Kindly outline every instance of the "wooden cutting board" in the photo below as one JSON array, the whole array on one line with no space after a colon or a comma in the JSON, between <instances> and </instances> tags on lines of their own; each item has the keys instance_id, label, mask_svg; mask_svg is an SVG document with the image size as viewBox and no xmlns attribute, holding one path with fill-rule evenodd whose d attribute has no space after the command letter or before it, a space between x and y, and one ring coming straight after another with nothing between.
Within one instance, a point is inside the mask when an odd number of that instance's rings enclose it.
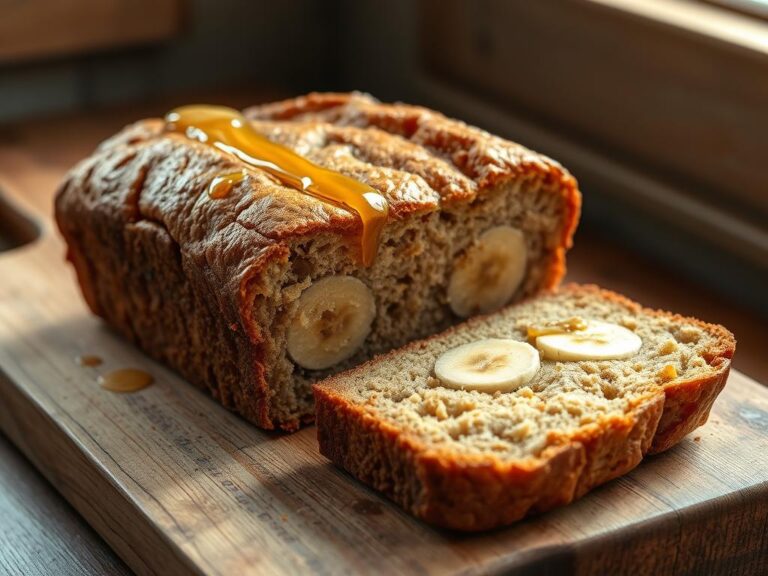
<instances>
[{"instance_id":1,"label":"wooden cutting board","mask_svg":"<svg viewBox=\"0 0 768 576\"><path fill-rule=\"evenodd\" d=\"M707 424L667 453L649 458L633 472L598 489L572 505L503 530L469 536L435 530L415 520L326 461L317 451L314 427L292 435L265 434L241 420L119 338L86 311L50 220L50 196L17 197L43 226L42 238L31 245L0 254L0 422L1 428L133 569L140 573L270 574L411 573L415 574L540 573L615 574L619 573L758 574L768 571L768 390L741 374L733 373ZM98 375L122 367L141 368L155 375L155 385L133 394L114 394L97 384ZM81 354L96 354L105 360L99 367L81 367L74 359Z\"/></svg>"}]
</instances>

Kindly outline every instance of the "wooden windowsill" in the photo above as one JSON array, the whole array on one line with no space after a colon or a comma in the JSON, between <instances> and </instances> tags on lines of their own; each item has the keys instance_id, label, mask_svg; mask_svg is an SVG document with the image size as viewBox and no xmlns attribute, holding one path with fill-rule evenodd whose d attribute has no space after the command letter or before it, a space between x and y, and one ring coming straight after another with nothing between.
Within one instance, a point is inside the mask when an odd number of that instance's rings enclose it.
<instances>
[{"instance_id":1,"label":"wooden windowsill","mask_svg":"<svg viewBox=\"0 0 768 576\"><path fill-rule=\"evenodd\" d=\"M739 14L717 5L688 0L584 0L597 4L632 13L663 25L672 26L691 33L763 55L768 57L768 23L744 14Z\"/></svg>"}]
</instances>

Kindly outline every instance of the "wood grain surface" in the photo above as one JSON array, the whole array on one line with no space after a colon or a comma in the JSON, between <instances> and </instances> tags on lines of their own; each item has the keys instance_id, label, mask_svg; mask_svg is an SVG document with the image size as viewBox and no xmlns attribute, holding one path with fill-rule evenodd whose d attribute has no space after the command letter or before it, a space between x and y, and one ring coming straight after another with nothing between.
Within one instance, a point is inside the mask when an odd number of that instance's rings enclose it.
<instances>
[{"instance_id":1,"label":"wood grain surface","mask_svg":"<svg viewBox=\"0 0 768 576\"><path fill-rule=\"evenodd\" d=\"M0 516L3 522L3 528L0 532L0 574L22 574L31 576L55 574L63 576L90 575L96 576L107 574L118 576L132 573L125 565L104 543L99 537L34 469L6 438L0 435Z\"/></svg>"},{"instance_id":2,"label":"wood grain surface","mask_svg":"<svg viewBox=\"0 0 768 576\"><path fill-rule=\"evenodd\" d=\"M715 406L710 422L668 452L648 459L633 472L600 488L574 504L504 530L469 537L432 529L413 519L330 464L318 454L313 427L289 436L263 433L218 406L213 401L114 335L85 309L50 222L50 186L32 194L13 186L6 188L16 203L42 222L43 238L32 244L0 255L0 424L4 432L136 572L151 574L413 573L417 574L558 573L594 574L655 573L759 574L768 568L768 391L736 371ZM99 388L98 375L122 367L142 368L154 374L157 383L139 392L122 396ZM42 184L61 168L52 161L27 177ZM97 353L105 364L90 368L76 364L76 356Z\"/></svg>"}]
</instances>

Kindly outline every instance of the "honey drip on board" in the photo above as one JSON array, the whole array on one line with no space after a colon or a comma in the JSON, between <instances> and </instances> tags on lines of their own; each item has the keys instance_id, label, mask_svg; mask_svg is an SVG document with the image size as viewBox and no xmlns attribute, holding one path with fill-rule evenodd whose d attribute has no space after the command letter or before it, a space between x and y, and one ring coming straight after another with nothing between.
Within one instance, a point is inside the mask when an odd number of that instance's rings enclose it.
<instances>
[{"instance_id":1,"label":"honey drip on board","mask_svg":"<svg viewBox=\"0 0 768 576\"><path fill-rule=\"evenodd\" d=\"M136 369L119 369L99 377L99 384L104 388L113 392L126 393L138 391L152 384L153 380L152 375L142 370Z\"/></svg>"},{"instance_id":2,"label":"honey drip on board","mask_svg":"<svg viewBox=\"0 0 768 576\"><path fill-rule=\"evenodd\" d=\"M271 141L256 131L242 114L231 108L215 106L193 105L178 108L165 115L166 131L183 134L189 138L212 146L239 159L249 167L266 171L285 184L309 195L356 213L362 221L361 247L363 265L368 266L373 263L378 248L379 238L388 217L389 206L386 199L370 186L341 174L316 165L285 147ZM222 188L214 193L226 195L234 184L221 184Z\"/></svg>"},{"instance_id":3,"label":"honey drip on board","mask_svg":"<svg viewBox=\"0 0 768 576\"><path fill-rule=\"evenodd\" d=\"M100 365L104 362L99 356L91 355L81 355L76 358L76 362L81 366L90 367L95 367Z\"/></svg>"}]
</instances>

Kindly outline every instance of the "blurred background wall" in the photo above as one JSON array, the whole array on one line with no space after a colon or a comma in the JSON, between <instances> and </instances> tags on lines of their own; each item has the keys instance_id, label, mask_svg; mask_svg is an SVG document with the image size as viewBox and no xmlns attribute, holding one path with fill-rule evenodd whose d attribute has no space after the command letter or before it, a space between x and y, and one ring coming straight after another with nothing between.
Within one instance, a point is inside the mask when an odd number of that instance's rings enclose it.
<instances>
[{"instance_id":1,"label":"blurred background wall","mask_svg":"<svg viewBox=\"0 0 768 576\"><path fill-rule=\"evenodd\" d=\"M577 174L585 194L584 229L598 230L607 241L634 247L686 275L768 316L768 181L764 166L768 156L768 29L764 3L753 0L698 1L694 0L427 0L278 0L0 0L0 126L30 119L156 101L184 102L238 91L258 99L287 96L311 90L364 90L386 100L402 100L429 105L554 156Z\"/></svg>"},{"instance_id":2,"label":"blurred background wall","mask_svg":"<svg viewBox=\"0 0 768 576\"><path fill-rule=\"evenodd\" d=\"M337 74L332 62L336 6L308 0L0 0L0 123L52 113L102 107L121 103L140 102L201 89L242 87L247 86L277 92L332 88Z\"/></svg>"}]
</instances>

